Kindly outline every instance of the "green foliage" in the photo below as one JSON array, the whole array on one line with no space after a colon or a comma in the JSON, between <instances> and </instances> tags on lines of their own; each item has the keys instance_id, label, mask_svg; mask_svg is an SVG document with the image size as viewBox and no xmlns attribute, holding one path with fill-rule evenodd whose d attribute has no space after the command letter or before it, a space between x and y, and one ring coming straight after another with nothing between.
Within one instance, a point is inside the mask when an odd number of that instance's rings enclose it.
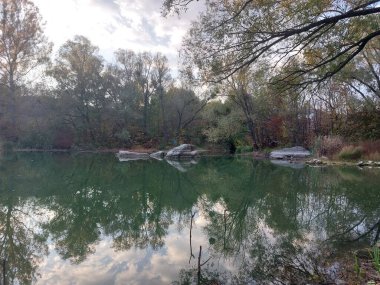
<instances>
[{"instance_id":1,"label":"green foliage","mask_svg":"<svg viewBox=\"0 0 380 285\"><path fill-rule=\"evenodd\" d=\"M208 122L208 126L203 131L206 136L208 141L214 143L224 143L233 141L234 143L242 137L244 124L241 113L229 103L224 103L217 101L208 104L203 114L203 118Z\"/></svg>"},{"instance_id":2,"label":"green foliage","mask_svg":"<svg viewBox=\"0 0 380 285\"><path fill-rule=\"evenodd\" d=\"M354 140L360 140L367 139L372 140L380 138L380 110L375 110L367 106L366 105L362 107L358 104L359 105L357 109L350 113L345 124L341 127L341 133L345 136L350 138Z\"/></svg>"},{"instance_id":3,"label":"green foliage","mask_svg":"<svg viewBox=\"0 0 380 285\"><path fill-rule=\"evenodd\" d=\"M346 146L342 148L343 149L339 152L338 156L340 159L347 160L353 160L361 158L363 154L363 148L359 146L355 147L356 146Z\"/></svg>"},{"instance_id":4,"label":"green foliage","mask_svg":"<svg viewBox=\"0 0 380 285\"><path fill-rule=\"evenodd\" d=\"M21 137L19 139L18 145L22 148L27 148L44 149L48 149L52 148L52 146L51 135L41 133L34 131Z\"/></svg>"},{"instance_id":5,"label":"green foliage","mask_svg":"<svg viewBox=\"0 0 380 285\"><path fill-rule=\"evenodd\" d=\"M123 129L122 131L116 134L116 136L121 142L126 143L130 143L131 137L129 131L127 129Z\"/></svg>"}]
</instances>

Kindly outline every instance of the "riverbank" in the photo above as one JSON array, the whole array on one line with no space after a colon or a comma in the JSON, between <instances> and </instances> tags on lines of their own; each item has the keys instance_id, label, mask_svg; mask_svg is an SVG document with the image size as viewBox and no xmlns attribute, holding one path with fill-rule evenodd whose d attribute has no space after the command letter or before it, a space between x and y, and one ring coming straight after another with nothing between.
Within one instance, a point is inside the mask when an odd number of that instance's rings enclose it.
<instances>
[{"instance_id":1,"label":"riverbank","mask_svg":"<svg viewBox=\"0 0 380 285\"><path fill-rule=\"evenodd\" d=\"M310 166L346 166L369 167L373 167L380 168L380 161L356 160L349 161L345 160L332 160L326 157L309 157L305 158L299 158L279 160L280 161L288 161L292 163L304 163ZM39 149L27 148L13 149L12 152L24 152L57 153L117 153L121 150L143 153L154 153L160 149L154 148L146 148L138 146L138 147L127 148L121 149L117 148L93 149ZM226 156L249 157L260 160L266 159L270 159L268 152L261 151L247 152L235 154L229 154L218 149L212 149L206 151L202 156L208 157L213 156Z\"/></svg>"}]
</instances>

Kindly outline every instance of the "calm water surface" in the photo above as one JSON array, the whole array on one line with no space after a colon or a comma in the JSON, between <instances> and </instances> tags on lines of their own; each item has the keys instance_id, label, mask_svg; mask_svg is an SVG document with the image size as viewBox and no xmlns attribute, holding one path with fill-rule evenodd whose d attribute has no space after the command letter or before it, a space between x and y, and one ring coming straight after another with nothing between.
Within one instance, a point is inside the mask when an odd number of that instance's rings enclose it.
<instances>
[{"instance_id":1,"label":"calm water surface","mask_svg":"<svg viewBox=\"0 0 380 285\"><path fill-rule=\"evenodd\" d=\"M373 245L380 237L380 170L376 169L292 167L273 164L269 161L257 161L246 158L203 158L197 162L182 164L151 160L119 163L113 155L106 154L88 155L20 153L0 158L0 235L1 281L5 264L5 277L7 284L192 284L209 284L214 279L229 284L257 284L303 282L317 278L336 280L340 265L337 261L346 252L357 247Z\"/></svg>"}]
</instances>

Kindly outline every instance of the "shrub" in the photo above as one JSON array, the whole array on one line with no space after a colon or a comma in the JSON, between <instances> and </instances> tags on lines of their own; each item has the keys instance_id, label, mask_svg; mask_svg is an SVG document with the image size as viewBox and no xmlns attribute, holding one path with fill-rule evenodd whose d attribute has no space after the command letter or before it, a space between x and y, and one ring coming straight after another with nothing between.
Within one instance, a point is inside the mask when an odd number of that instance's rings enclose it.
<instances>
[{"instance_id":1,"label":"shrub","mask_svg":"<svg viewBox=\"0 0 380 285\"><path fill-rule=\"evenodd\" d=\"M30 132L21 137L20 138L18 142L18 147L24 148L41 149L50 149L52 148L52 144L51 139L49 135L41 132Z\"/></svg>"},{"instance_id":2,"label":"shrub","mask_svg":"<svg viewBox=\"0 0 380 285\"><path fill-rule=\"evenodd\" d=\"M130 143L131 139L131 138L130 134L128 130L124 128L120 132L116 134L116 136L122 143L126 144Z\"/></svg>"},{"instance_id":3,"label":"shrub","mask_svg":"<svg viewBox=\"0 0 380 285\"><path fill-rule=\"evenodd\" d=\"M372 154L370 153L380 152L380 140L375 140L373 141L364 141L360 143L360 146L364 149L364 153L367 155Z\"/></svg>"},{"instance_id":4,"label":"shrub","mask_svg":"<svg viewBox=\"0 0 380 285\"><path fill-rule=\"evenodd\" d=\"M356 146L349 145L351 146L346 146L339 152L338 156L340 159L347 160L353 160L361 158L363 154L363 148L360 146Z\"/></svg>"},{"instance_id":5,"label":"shrub","mask_svg":"<svg viewBox=\"0 0 380 285\"><path fill-rule=\"evenodd\" d=\"M324 137L319 137L315 140L313 148L314 155L315 154L319 156L326 156L331 157L340 152L342 149L344 145L343 139L339 136L322 136Z\"/></svg>"}]
</instances>

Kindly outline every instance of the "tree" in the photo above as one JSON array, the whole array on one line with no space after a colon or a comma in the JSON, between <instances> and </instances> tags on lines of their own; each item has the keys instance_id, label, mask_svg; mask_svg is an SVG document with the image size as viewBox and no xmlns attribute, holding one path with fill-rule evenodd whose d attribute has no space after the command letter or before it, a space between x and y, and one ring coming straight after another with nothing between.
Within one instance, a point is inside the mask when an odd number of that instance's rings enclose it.
<instances>
[{"instance_id":1,"label":"tree","mask_svg":"<svg viewBox=\"0 0 380 285\"><path fill-rule=\"evenodd\" d=\"M348 86L369 105L375 108L380 106L380 51L380 38L378 38L369 43L360 55L344 69L342 74L339 79Z\"/></svg>"},{"instance_id":2,"label":"tree","mask_svg":"<svg viewBox=\"0 0 380 285\"><path fill-rule=\"evenodd\" d=\"M200 119L201 112L208 102L207 98L203 100L196 96L192 90L181 88L172 88L168 91L167 98L168 98L166 110L168 115L168 123L169 129L176 131L173 135L176 137L178 142L182 142L184 138L185 131L189 131L190 127L194 128L195 122Z\"/></svg>"},{"instance_id":3,"label":"tree","mask_svg":"<svg viewBox=\"0 0 380 285\"><path fill-rule=\"evenodd\" d=\"M107 93L112 103L112 114L116 117L117 125L117 131L116 136L126 143L130 143L130 138L136 135L136 131L140 129L142 125L142 111L141 113L142 95L135 79L137 56L134 52L129 50L120 49L115 52L116 63L108 65L103 75L107 89Z\"/></svg>"},{"instance_id":4,"label":"tree","mask_svg":"<svg viewBox=\"0 0 380 285\"><path fill-rule=\"evenodd\" d=\"M151 54L147 52L144 52L137 55L136 67L134 76L137 83L139 87L140 91L143 95L143 128L146 135L148 132L148 115L149 111L150 99L152 92L152 87L151 80L153 64L153 59Z\"/></svg>"},{"instance_id":5,"label":"tree","mask_svg":"<svg viewBox=\"0 0 380 285\"><path fill-rule=\"evenodd\" d=\"M363 51L367 44L380 35L379 17L380 9L379 5L380 1L366 1L362 0L346 1L327 1L304 0L300 1L252 0L239 1L235 0L211 0L206 2L207 9L192 27L184 41L183 51L185 64L189 65L194 64L199 70L200 80L210 82L220 82L243 68L250 66L260 59L266 59L274 67L282 66L287 67L294 58L301 63L293 68L289 68L287 73L280 78L301 87L309 84L322 82L337 73ZM194 0L165 0L163 6L165 12L178 11ZM299 83L298 78L303 78Z\"/></svg>"},{"instance_id":6,"label":"tree","mask_svg":"<svg viewBox=\"0 0 380 285\"><path fill-rule=\"evenodd\" d=\"M31 1L25 0L0 0L0 79L1 85L6 86L9 96L9 106L5 107L13 117L11 125L13 130L15 127L15 102L16 90L31 70L48 61L48 56L51 50L51 45L47 41L43 33L41 22L41 18L37 8Z\"/></svg>"},{"instance_id":7,"label":"tree","mask_svg":"<svg viewBox=\"0 0 380 285\"><path fill-rule=\"evenodd\" d=\"M85 142L97 142L99 138L104 136L101 121L102 110L104 109L107 103L106 92L103 82L102 72L103 70L103 59L97 54L98 48L92 45L88 39L82 36L77 36L72 40L67 41L59 50L59 55L53 68L48 73L57 81L57 93L63 104L67 123L73 127Z\"/></svg>"},{"instance_id":8,"label":"tree","mask_svg":"<svg viewBox=\"0 0 380 285\"><path fill-rule=\"evenodd\" d=\"M159 102L159 119L161 123L162 134L165 144L168 140L168 136L167 121L165 113L165 90L171 82L170 70L168 66L168 61L166 57L160 53L157 53L153 59L153 63L154 69L152 75L152 83L157 97Z\"/></svg>"},{"instance_id":9,"label":"tree","mask_svg":"<svg viewBox=\"0 0 380 285\"><path fill-rule=\"evenodd\" d=\"M208 103L203 111L202 116L206 123L203 131L206 136L208 141L212 143L216 143L223 144L230 153L234 153L236 150L236 141L241 138L244 131L243 124L244 126L244 117L241 113L241 109L238 109L236 104L230 100L228 100L224 103L217 101L213 101Z\"/></svg>"}]
</instances>

